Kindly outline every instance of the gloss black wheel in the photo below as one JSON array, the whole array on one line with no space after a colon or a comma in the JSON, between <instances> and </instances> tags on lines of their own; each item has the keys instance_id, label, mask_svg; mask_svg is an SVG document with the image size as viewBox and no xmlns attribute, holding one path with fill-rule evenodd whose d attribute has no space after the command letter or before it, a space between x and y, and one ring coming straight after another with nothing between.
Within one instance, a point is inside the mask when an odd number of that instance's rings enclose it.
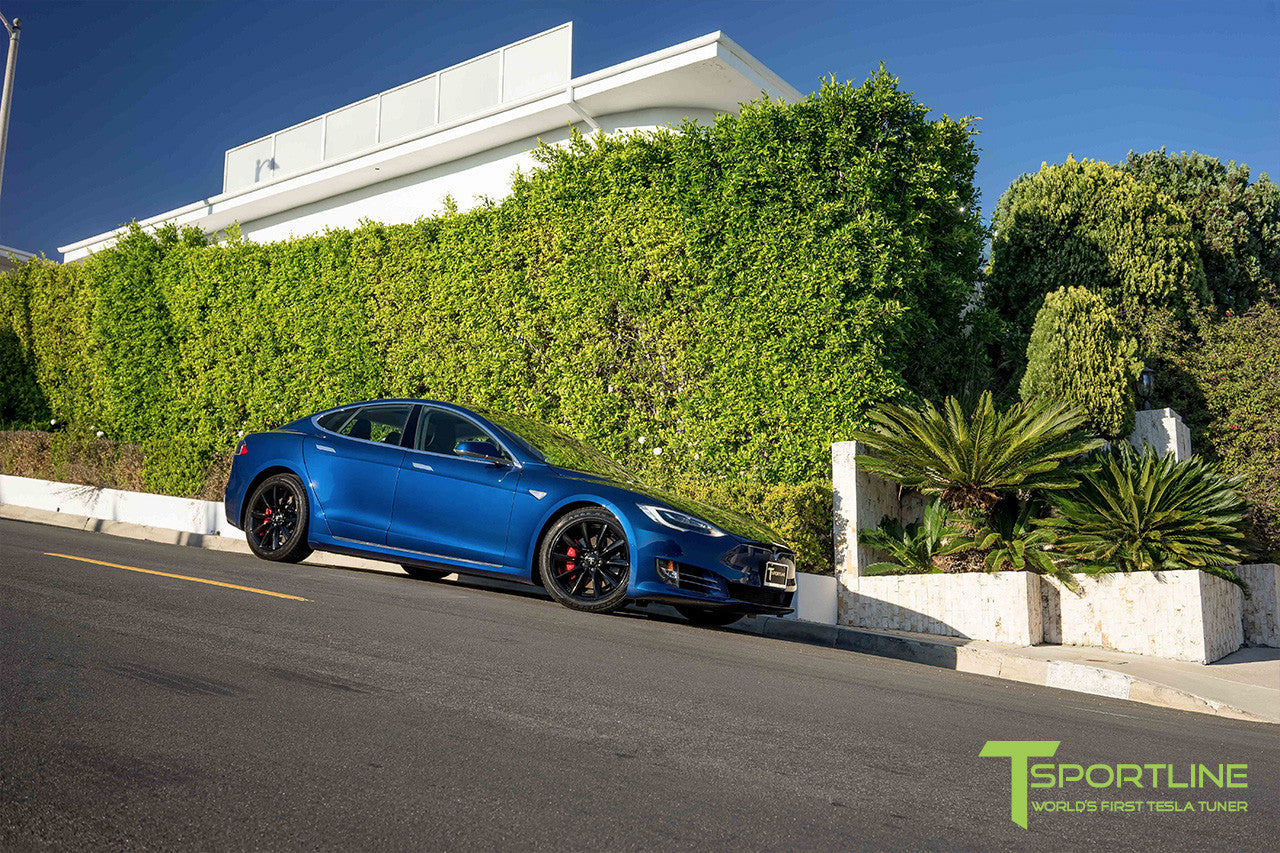
<instances>
[{"instance_id":1,"label":"gloss black wheel","mask_svg":"<svg viewBox=\"0 0 1280 853\"><path fill-rule=\"evenodd\" d=\"M280 562L299 562L311 554L306 539L308 508L307 497L301 481L293 474L276 474L264 480L251 495L245 520L246 539L254 554L263 559Z\"/></svg>"},{"instance_id":2,"label":"gloss black wheel","mask_svg":"<svg viewBox=\"0 0 1280 853\"><path fill-rule=\"evenodd\" d=\"M590 612L605 612L615 609L625 601L630 570L630 547L621 525L611 513L599 507L589 507L570 512L555 523L544 538L539 551L539 569L544 586L558 602L572 609Z\"/></svg>"},{"instance_id":3,"label":"gloss black wheel","mask_svg":"<svg viewBox=\"0 0 1280 853\"><path fill-rule=\"evenodd\" d=\"M738 621L744 615L740 612L718 608L710 608L682 605L676 605L675 609L691 623L705 627L723 627Z\"/></svg>"}]
</instances>

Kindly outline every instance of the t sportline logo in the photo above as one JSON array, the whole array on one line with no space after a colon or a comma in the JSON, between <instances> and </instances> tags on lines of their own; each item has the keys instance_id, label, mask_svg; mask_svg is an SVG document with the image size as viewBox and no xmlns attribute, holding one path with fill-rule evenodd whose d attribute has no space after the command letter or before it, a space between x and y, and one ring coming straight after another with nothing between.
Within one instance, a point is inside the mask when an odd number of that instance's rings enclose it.
<instances>
[{"instance_id":1,"label":"t sportline logo","mask_svg":"<svg viewBox=\"0 0 1280 853\"><path fill-rule=\"evenodd\" d=\"M1094 789L1143 789L1144 799L1123 801L1103 800L1037 803L1036 811L1115 812L1136 812L1145 810L1159 812L1216 811L1247 812L1247 803L1240 801L1200 801L1182 802L1144 798L1165 788L1170 792L1182 789L1247 789L1247 764L1179 765L1160 763L1093 764L1086 767L1079 764L1030 763L1030 759L1055 757L1060 741L987 741L979 757L1011 759L1011 821L1025 829L1028 825L1029 788L1054 788L1061 790L1070 783L1083 783Z\"/></svg>"}]
</instances>

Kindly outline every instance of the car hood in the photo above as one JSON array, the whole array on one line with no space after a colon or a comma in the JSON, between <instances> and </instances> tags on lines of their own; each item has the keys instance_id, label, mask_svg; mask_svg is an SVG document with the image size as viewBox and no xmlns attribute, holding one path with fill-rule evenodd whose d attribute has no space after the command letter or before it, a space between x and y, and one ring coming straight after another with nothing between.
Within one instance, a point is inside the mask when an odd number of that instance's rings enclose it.
<instances>
[{"instance_id":1,"label":"car hood","mask_svg":"<svg viewBox=\"0 0 1280 853\"><path fill-rule=\"evenodd\" d=\"M708 522L728 533L743 539L780 546L791 550L775 530L743 514L687 497L634 480L611 477L562 468L555 468L564 475L587 482L602 484L630 492L638 498L665 505Z\"/></svg>"}]
</instances>

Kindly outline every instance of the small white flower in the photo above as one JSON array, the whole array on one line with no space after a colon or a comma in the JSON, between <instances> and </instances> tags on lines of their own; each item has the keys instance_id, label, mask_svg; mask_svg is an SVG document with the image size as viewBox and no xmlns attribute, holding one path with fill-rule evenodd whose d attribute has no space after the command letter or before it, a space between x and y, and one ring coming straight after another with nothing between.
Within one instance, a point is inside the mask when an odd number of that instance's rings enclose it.
<instances>
[{"instance_id":1,"label":"small white flower","mask_svg":"<svg viewBox=\"0 0 1280 853\"><path fill-rule=\"evenodd\" d=\"M242 430L237 432L237 438L245 436L244 435L244 431Z\"/></svg>"},{"instance_id":2,"label":"small white flower","mask_svg":"<svg viewBox=\"0 0 1280 853\"><path fill-rule=\"evenodd\" d=\"M643 444L647 441L645 436L640 436L638 440L640 444L644 445Z\"/></svg>"},{"instance_id":3,"label":"small white flower","mask_svg":"<svg viewBox=\"0 0 1280 853\"><path fill-rule=\"evenodd\" d=\"M693 460L696 461L700 459L700 454L694 452L693 456Z\"/></svg>"},{"instance_id":4,"label":"small white flower","mask_svg":"<svg viewBox=\"0 0 1280 853\"><path fill-rule=\"evenodd\" d=\"M55 426L57 424L57 420L55 419L51 419L50 424L51 426Z\"/></svg>"},{"instance_id":5,"label":"small white flower","mask_svg":"<svg viewBox=\"0 0 1280 853\"><path fill-rule=\"evenodd\" d=\"M653 450L653 455L658 456L662 455L663 449L660 447L654 447Z\"/></svg>"},{"instance_id":6,"label":"small white flower","mask_svg":"<svg viewBox=\"0 0 1280 853\"><path fill-rule=\"evenodd\" d=\"M96 437L101 439L104 435L103 431L99 430L97 431L96 432Z\"/></svg>"}]
</instances>

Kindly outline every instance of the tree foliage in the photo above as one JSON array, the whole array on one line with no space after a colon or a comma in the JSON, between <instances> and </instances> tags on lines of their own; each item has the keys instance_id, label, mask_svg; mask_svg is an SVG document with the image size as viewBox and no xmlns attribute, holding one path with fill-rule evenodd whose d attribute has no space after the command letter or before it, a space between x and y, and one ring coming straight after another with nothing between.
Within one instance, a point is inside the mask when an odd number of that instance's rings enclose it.
<instances>
[{"instance_id":1,"label":"tree foliage","mask_svg":"<svg viewBox=\"0 0 1280 853\"><path fill-rule=\"evenodd\" d=\"M1100 295L1116 308L1127 331L1136 329L1148 309L1165 307L1184 317L1194 306L1207 300L1207 291L1189 217L1173 200L1121 170L1103 162L1071 159L1017 179L1001 197L993 215L991 256L984 293L985 304L997 313L1003 323L1001 356L1004 374L1015 383L1020 375L1032 325L1047 292L1078 285Z\"/></svg>"},{"instance_id":2,"label":"tree foliage","mask_svg":"<svg viewBox=\"0 0 1280 853\"><path fill-rule=\"evenodd\" d=\"M1225 165L1216 158L1192 152L1171 155L1163 148L1143 154L1130 153L1120 168L1172 199L1187 212L1213 304L1220 310L1242 314L1261 299L1280 300L1280 188L1264 173L1251 183L1249 166L1232 162Z\"/></svg>"},{"instance_id":3,"label":"tree foliage","mask_svg":"<svg viewBox=\"0 0 1280 853\"><path fill-rule=\"evenodd\" d=\"M1242 492L1249 503L1250 531L1257 551L1274 559L1280 552L1280 343L1280 307L1263 302L1243 316L1228 316L1215 320L1203 319L1196 336L1188 336L1168 356L1165 384L1173 383L1171 403L1187 413L1193 437L1193 446L1243 478Z\"/></svg>"},{"instance_id":4,"label":"tree foliage","mask_svg":"<svg viewBox=\"0 0 1280 853\"><path fill-rule=\"evenodd\" d=\"M1111 440L1126 437L1133 432L1135 417L1134 383L1143 365L1134 358L1137 342L1124 334L1116 309L1103 297L1084 288L1070 287L1049 293L1036 317L1027 352L1027 367L1020 385L1020 395L1024 401L1035 399L1056 400L1068 403L1084 416L1086 427L1095 434Z\"/></svg>"}]
</instances>

